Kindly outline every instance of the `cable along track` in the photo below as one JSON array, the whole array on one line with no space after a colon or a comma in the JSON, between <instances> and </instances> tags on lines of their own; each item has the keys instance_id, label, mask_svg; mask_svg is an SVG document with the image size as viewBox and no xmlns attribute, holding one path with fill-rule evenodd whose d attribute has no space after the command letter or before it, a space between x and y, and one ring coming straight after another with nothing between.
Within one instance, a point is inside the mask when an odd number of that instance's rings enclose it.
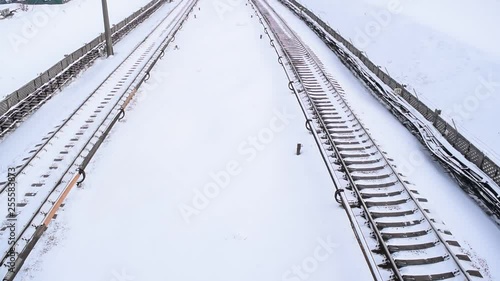
<instances>
[{"instance_id":1,"label":"cable along track","mask_svg":"<svg viewBox=\"0 0 500 281\"><path fill-rule=\"evenodd\" d=\"M482 280L482 275L443 223L437 222L424 205L427 200L419 195L417 190L408 188L382 151L378 147L343 98L344 92L338 82L326 72L321 62L265 0L252 0L262 17L257 13L267 33L268 26L274 36L268 34L282 64L284 57L287 62L283 66L287 72L291 71L295 81L291 80L290 87L295 93L304 113L308 119L307 125L315 136L336 187L335 197L345 208L373 276L377 280ZM281 48L276 48L273 41L278 41Z\"/></svg>"}]
</instances>

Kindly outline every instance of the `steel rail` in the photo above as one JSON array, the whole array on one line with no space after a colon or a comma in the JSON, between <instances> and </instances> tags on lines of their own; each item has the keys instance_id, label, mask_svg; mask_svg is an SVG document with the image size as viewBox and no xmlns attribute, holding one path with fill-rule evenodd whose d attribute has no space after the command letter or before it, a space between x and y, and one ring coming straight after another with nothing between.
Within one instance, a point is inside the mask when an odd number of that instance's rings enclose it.
<instances>
[{"instance_id":1,"label":"steel rail","mask_svg":"<svg viewBox=\"0 0 500 281\"><path fill-rule=\"evenodd\" d=\"M346 165L331 136L326 130L327 126L322 118L320 112L304 86L304 90L309 100L313 110L320 124L320 128L324 131L326 137L335 151L338 160L343 167L350 185L354 190L358 199L358 203L361 203L364 211L377 237L378 243L382 246L385 253L391 264L391 267L398 280L403 280L403 277L399 273L398 266L392 258L390 252L386 246L381 234L378 230L377 226L362 198L361 194L356 184L348 170ZM404 188L419 210L420 212L429 223L429 224L439 240L453 258L454 262L466 278L470 281L470 278L467 272L462 266L445 241L440 232L434 225L431 220L422 208L415 197L409 190L391 164L386 164ZM293 31L286 23L266 1L265 1L269 9L273 12L274 16L280 20L280 26L284 27L289 34L293 34L296 43L298 43L304 52L308 52L308 47L306 47ZM335 88L330 80L328 75L324 72L322 65L314 54L310 54L309 57L315 64L320 72L322 77L325 78L336 92ZM348 108L350 113L365 132L367 131L366 129L356 116L349 108L342 97L339 95L344 105ZM304 84L297 69L294 65L291 58L287 55L292 69L293 69L301 85ZM386 163L390 163L387 158L383 153L380 154ZM365 134L374 145L377 145L375 143L369 134ZM283 43L278 41L282 48L286 48Z\"/></svg>"},{"instance_id":2,"label":"steel rail","mask_svg":"<svg viewBox=\"0 0 500 281\"><path fill-rule=\"evenodd\" d=\"M110 110L99 126L97 126L91 137L88 139L83 147L67 168L52 190L34 213L29 223L25 226L11 249L21 241L28 241L21 252L22 254L26 250L31 251L34 244L28 243L34 238L34 234L41 235L45 229L39 233L35 220L40 214L44 216L51 214L52 211L45 213L41 210L48 204L53 204L56 202L50 202L49 199L63 182L65 178L72 177L76 173L71 171L71 168L75 166L78 160L82 157L84 150L89 152L82 163L80 167L84 168L96 151L93 148L101 144L103 139L102 136L106 136L117 121L121 117L124 110L128 103L126 103L130 95L134 95L141 84L145 81L147 76L149 76L149 72L157 61L161 58L164 51L168 45L172 40L196 4L198 0L191 0L175 18L171 22L167 28L169 28L175 22L176 27L174 27L163 43L159 45L157 50L148 63L145 64L138 74L143 73L142 77L136 77L129 87L124 92L121 98L117 100L114 106L115 110ZM27 238L23 237L30 227L35 227L35 231ZM101 137L97 138L102 141L93 144L90 142L98 135L98 131L102 133ZM2 266L8 255L7 253L2 259ZM111 115L118 110L114 118L110 119ZM106 129L102 128L107 122L109 124ZM81 173L81 168L79 168L77 173ZM64 194L63 190L58 194ZM32 246L28 250L26 246ZM135 88L131 91L128 91L132 88ZM168 17L167 15L162 22ZM22 259L21 263L25 263ZM180 5L181 1L176 7ZM155 29L160 25L159 23Z\"/></svg>"}]
</instances>

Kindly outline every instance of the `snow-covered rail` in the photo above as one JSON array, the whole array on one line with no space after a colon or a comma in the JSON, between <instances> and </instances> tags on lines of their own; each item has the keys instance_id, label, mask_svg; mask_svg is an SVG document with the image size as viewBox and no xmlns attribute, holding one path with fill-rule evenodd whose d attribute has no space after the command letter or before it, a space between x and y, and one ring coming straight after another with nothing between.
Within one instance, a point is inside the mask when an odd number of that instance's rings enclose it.
<instances>
[{"instance_id":1,"label":"snow-covered rail","mask_svg":"<svg viewBox=\"0 0 500 281\"><path fill-rule=\"evenodd\" d=\"M398 120L414 134L448 173L452 177L457 180L460 185L496 223L500 225L500 168L483 152L458 132L440 116L412 95L400 84L394 79L382 71L359 50L304 6L294 0L278 0L303 20L333 52L340 60L378 100L382 102Z\"/></svg>"},{"instance_id":2,"label":"snow-covered rail","mask_svg":"<svg viewBox=\"0 0 500 281\"><path fill-rule=\"evenodd\" d=\"M8 96L0 102L0 139L12 131L28 116L38 109L47 101L59 90L73 81L80 73L86 69L97 59L102 55L105 44L103 34L81 48L69 55L39 76ZM118 42L161 7L165 2L165 0L153 1L116 25L112 27L112 35L113 45Z\"/></svg>"},{"instance_id":3,"label":"snow-covered rail","mask_svg":"<svg viewBox=\"0 0 500 281\"><path fill-rule=\"evenodd\" d=\"M445 225L434 220L431 213L425 206L426 199L421 197L416 189L410 189L391 164L389 159L379 148L343 98L344 93L340 85L325 70L321 62L265 0L252 0L257 8L259 17L269 37L290 80L289 88L294 91L308 121L306 123L316 140L336 187L335 198L345 209L375 280L471 280L482 279L482 275ZM276 40L279 45L278 49L275 45Z\"/></svg>"},{"instance_id":4,"label":"snow-covered rail","mask_svg":"<svg viewBox=\"0 0 500 281\"><path fill-rule=\"evenodd\" d=\"M3 206L12 206L7 204L13 197L16 204L14 210L0 209L0 217L5 217L0 230L0 251L2 255L2 264L0 272L8 280L12 280L36 242L44 231L70 189L76 182L91 158L114 124L125 114L124 110L143 82L149 78L149 73L155 64L163 55L165 50L187 19L198 0L185 0L179 2L176 6L134 50L94 92L64 121L46 136L42 140L19 165L13 167L12 175L13 181L0 183L0 201ZM12 182L16 182L14 196L11 195ZM6 174L1 178L7 178Z\"/></svg>"}]
</instances>

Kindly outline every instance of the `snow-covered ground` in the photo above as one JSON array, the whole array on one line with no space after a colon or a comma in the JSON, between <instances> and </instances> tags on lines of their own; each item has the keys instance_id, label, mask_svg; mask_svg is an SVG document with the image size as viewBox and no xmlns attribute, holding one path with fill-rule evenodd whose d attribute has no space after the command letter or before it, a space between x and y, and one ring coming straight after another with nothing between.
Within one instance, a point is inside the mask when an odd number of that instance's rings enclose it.
<instances>
[{"instance_id":1,"label":"snow-covered ground","mask_svg":"<svg viewBox=\"0 0 500 281\"><path fill-rule=\"evenodd\" d=\"M370 280L370 275L344 212L332 198L333 187L313 140L304 127L304 119L294 96L288 91L286 80L268 40L260 39L262 28L243 1L201 0L199 6L173 42L179 49L170 48L134 101L124 120L116 126L87 169L87 178L82 188L73 190L59 214L28 259L17 280L95 280L99 281L178 280ZM422 195L429 199L433 216L443 219L465 249L487 269L490 280L500 280L499 256L500 250L499 229L428 155L421 145L379 102L374 99L311 31L285 8L275 1L270 1L321 59L346 91L346 97L356 113L398 168ZM118 44L116 57L106 60L100 60L60 94L53 98L0 144L0 154L15 160L75 107L116 66L168 9L164 7L147 22ZM297 142L304 145L302 156L294 155Z\"/></svg>"},{"instance_id":2,"label":"snow-covered ground","mask_svg":"<svg viewBox=\"0 0 500 281\"><path fill-rule=\"evenodd\" d=\"M498 27L500 23L500 1L490 0L464 0L460 1L446 0L439 1L425 0L418 1L406 0L356 0L352 1L330 0L299 1L309 8L346 38L350 39L355 46L367 53L368 57L383 68L385 67L395 79L416 89L419 97L430 107L441 109L445 118L449 121L454 120L459 131L465 135L493 158L500 164L500 127L492 125L500 118L498 109L500 105L500 35Z\"/></svg>"},{"instance_id":3,"label":"snow-covered ground","mask_svg":"<svg viewBox=\"0 0 500 281\"><path fill-rule=\"evenodd\" d=\"M9 9L11 11L19 9L20 5L15 3L12 3L8 4L1 4L0 6L0 10L7 9Z\"/></svg>"},{"instance_id":4,"label":"snow-covered ground","mask_svg":"<svg viewBox=\"0 0 500 281\"><path fill-rule=\"evenodd\" d=\"M45 104L22 123L21 123L17 129L0 140L0 177L4 176L7 172L7 168L18 165L21 161L36 144L49 132L56 126L59 125L95 90L132 51L144 38L153 28L157 26L176 4L176 1L171 4L166 4L158 10L140 25L133 30L119 42L114 46L115 54L113 57L99 59L88 69L79 76L79 78L66 87L59 93L55 95Z\"/></svg>"},{"instance_id":5,"label":"snow-covered ground","mask_svg":"<svg viewBox=\"0 0 500 281\"><path fill-rule=\"evenodd\" d=\"M63 5L31 5L27 12L17 11L13 17L0 21L0 100L34 78L40 73L46 70L60 60L64 58L65 54L69 54L92 40L103 32L102 8L100 0L73 0ZM127 17L140 8L150 2L150 0L108 0L110 23L115 24ZM0 6L0 10L4 6L17 6L14 4Z\"/></svg>"},{"instance_id":6,"label":"snow-covered ground","mask_svg":"<svg viewBox=\"0 0 500 281\"><path fill-rule=\"evenodd\" d=\"M87 179L82 189L74 190L70 195L63 210L27 261L17 280L152 280L324 280L370 280L370 275L343 210L332 198L333 187L313 140L304 127L304 119L295 98L287 89L287 82L268 41L258 39L263 31L249 6L239 5L224 13L215 9L212 0L201 0L199 5L176 39L177 51L171 47L133 103L124 120L118 124L87 170ZM297 142L305 145L300 156L294 155Z\"/></svg>"},{"instance_id":7,"label":"snow-covered ground","mask_svg":"<svg viewBox=\"0 0 500 281\"><path fill-rule=\"evenodd\" d=\"M418 190L421 195L429 200L429 208L438 221L443 220L463 247L470 252L479 265L484 266L486 273L491 280L500 280L500 269L497 265L500 258L500 239L499 241L500 230L494 222L490 220L471 198L461 190L457 183L448 176L439 164L435 162L418 140L377 100L372 96L315 34L298 18L286 8L275 0L269 1L276 10L311 48L325 64L326 68L340 84L346 92L344 96L359 119L363 122L378 145L386 152L388 157L393 160L398 172L402 173L411 184L410 188Z\"/></svg>"}]
</instances>

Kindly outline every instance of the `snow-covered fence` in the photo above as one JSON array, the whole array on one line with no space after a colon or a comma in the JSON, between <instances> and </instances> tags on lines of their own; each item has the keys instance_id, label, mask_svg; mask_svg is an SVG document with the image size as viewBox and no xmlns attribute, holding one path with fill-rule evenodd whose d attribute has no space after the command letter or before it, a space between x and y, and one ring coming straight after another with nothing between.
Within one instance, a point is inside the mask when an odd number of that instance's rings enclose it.
<instances>
[{"instance_id":1,"label":"snow-covered fence","mask_svg":"<svg viewBox=\"0 0 500 281\"><path fill-rule=\"evenodd\" d=\"M37 90L41 88L73 64L84 57L88 53L100 44L101 44L105 41L105 37L101 34L90 42L70 54L34 79L30 81L20 88L6 97L4 100L0 101L0 116L2 116L17 105L28 96L32 94L36 94ZM111 31L113 35L113 39L120 38L123 33L127 32L124 27L136 20L143 12L158 4L159 2L163 2L167 0L153 0L146 5L135 12L131 15L112 27Z\"/></svg>"},{"instance_id":2,"label":"snow-covered fence","mask_svg":"<svg viewBox=\"0 0 500 281\"><path fill-rule=\"evenodd\" d=\"M299 9L301 13L305 14L317 24L332 37L343 45L355 56L377 77L393 90L399 89L401 97L404 99L434 125L434 126L450 144L468 160L473 163L492 179L496 184L500 185L500 167L496 163L477 147L461 134L451 125L442 118L438 112L430 108L407 90L404 86L382 70L368 58L348 40L347 40L312 12L295 0L279 0L286 5L291 4Z\"/></svg>"},{"instance_id":3,"label":"snow-covered fence","mask_svg":"<svg viewBox=\"0 0 500 281\"><path fill-rule=\"evenodd\" d=\"M6 9L4 9L0 10L0 16L5 17L7 17L10 13L10 9L8 8Z\"/></svg>"}]
</instances>

